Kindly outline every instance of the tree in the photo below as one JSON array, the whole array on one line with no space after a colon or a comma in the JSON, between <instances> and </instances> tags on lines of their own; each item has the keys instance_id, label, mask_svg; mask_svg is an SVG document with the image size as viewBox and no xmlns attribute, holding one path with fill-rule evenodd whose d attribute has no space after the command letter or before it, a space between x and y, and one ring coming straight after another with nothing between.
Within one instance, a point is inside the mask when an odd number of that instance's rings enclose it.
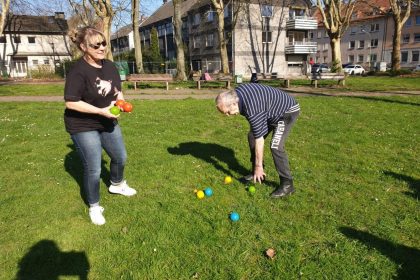
<instances>
[{"instance_id":1,"label":"tree","mask_svg":"<svg viewBox=\"0 0 420 280\"><path fill-rule=\"evenodd\" d=\"M228 57L227 52L227 39L226 41L225 36L224 9L224 4L223 0L211 0L212 3L214 8L217 15L218 25L217 29L218 33L219 43L220 56L221 60L222 73L227 74L229 73Z\"/></svg>"},{"instance_id":2,"label":"tree","mask_svg":"<svg viewBox=\"0 0 420 280\"><path fill-rule=\"evenodd\" d=\"M96 15L100 20L95 20L94 23L96 28L101 29L104 34L106 42L110 42L111 28L112 22L115 12L112 5L111 0L89 0L88 4L86 0L82 0L81 4L79 0L68 0L70 4L77 14L79 14L81 18L85 25L91 24L93 20L89 16L89 12L91 8L94 10ZM107 53L106 58L113 61L113 56L111 50L111 45L112 44L108 43L107 48Z\"/></svg>"},{"instance_id":3,"label":"tree","mask_svg":"<svg viewBox=\"0 0 420 280\"><path fill-rule=\"evenodd\" d=\"M322 16L324 26L327 33L330 39L330 43L332 54L332 67L335 71L340 72L342 67L341 58L341 49L340 45L342 36L348 27L350 20L352 16L355 5L359 0L317 0L317 6Z\"/></svg>"},{"instance_id":4,"label":"tree","mask_svg":"<svg viewBox=\"0 0 420 280\"><path fill-rule=\"evenodd\" d=\"M174 12L174 18L173 22L174 26L174 34L176 46L176 64L177 70L176 79L179 80L183 81L187 80L187 77L185 71L185 60L183 43L182 36L182 17L181 19L182 13L181 8L182 0L173 0Z\"/></svg>"},{"instance_id":5,"label":"tree","mask_svg":"<svg viewBox=\"0 0 420 280\"><path fill-rule=\"evenodd\" d=\"M394 27L393 44L391 64L392 71L400 70L400 64L401 56L400 52L401 36L401 31L404 24L410 16L411 10L412 0L389 0L390 6L391 6L392 16L394 23Z\"/></svg>"},{"instance_id":6,"label":"tree","mask_svg":"<svg viewBox=\"0 0 420 280\"><path fill-rule=\"evenodd\" d=\"M151 30L150 35L151 40L149 48L145 50L144 56L146 61L148 62L147 67L151 73L158 73L162 63L163 63L163 59L161 55L159 46L157 29L154 26Z\"/></svg>"},{"instance_id":7,"label":"tree","mask_svg":"<svg viewBox=\"0 0 420 280\"><path fill-rule=\"evenodd\" d=\"M131 5L132 9L131 14L132 23L134 38L135 58L137 70L138 74L143 72L143 67L142 52L140 40L139 25L139 18L140 20L139 14L140 0L131 0Z\"/></svg>"},{"instance_id":8,"label":"tree","mask_svg":"<svg viewBox=\"0 0 420 280\"><path fill-rule=\"evenodd\" d=\"M10 0L1 0L0 5L1 5L0 26L0 35L4 34L3 33L4 28L6 21L9 10L10 4Z\"/></svg>"}]
</instances>

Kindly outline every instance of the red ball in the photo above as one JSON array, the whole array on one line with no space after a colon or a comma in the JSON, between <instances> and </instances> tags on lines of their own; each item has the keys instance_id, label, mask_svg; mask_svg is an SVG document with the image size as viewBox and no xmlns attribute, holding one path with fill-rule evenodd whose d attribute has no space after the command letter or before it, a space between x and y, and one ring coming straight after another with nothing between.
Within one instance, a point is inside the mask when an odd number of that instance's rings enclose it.
<instances>
[{"instance_id":1,"label":"red ball","mask_svg":"<svg viewBox=\"0 0 420 280\"><path fill-rule=\"evenodd\" d=\"M127 102L125 102L123 106L124 113L125 112L131 112L133 109L133 105L131 103Z\"/></svg>"}]
</instances>

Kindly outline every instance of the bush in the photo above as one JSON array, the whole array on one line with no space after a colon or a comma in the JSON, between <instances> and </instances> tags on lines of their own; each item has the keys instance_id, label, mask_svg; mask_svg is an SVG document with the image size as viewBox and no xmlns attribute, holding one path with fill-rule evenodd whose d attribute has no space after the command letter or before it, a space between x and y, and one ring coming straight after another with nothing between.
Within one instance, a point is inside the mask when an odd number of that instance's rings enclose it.
<instances>
[{"instance_id":1,"label":"bush","mask_svg":"<svg viewBox=\"0 0 420 280\"><path fill-rule=\"evenodd\" d=\"M412 72L411 70L405 69L401 69L399 70L392 71L394 70L392 70L389 72L391 76L397 76L411 74Z\"/></svg>"},{"instance_id":2,"label":"bush","mask_svg":"<svg viewBox=\"0 0 420 280\"><path fill-rule=\"evenodd\" d=\"M55 79L59 78L59 74L58 76L54 71L54 70L53 66L49 65L38 65L37 67L29 70L30 74L30 77L34 79Z\"/></svg>"}]
</instances>

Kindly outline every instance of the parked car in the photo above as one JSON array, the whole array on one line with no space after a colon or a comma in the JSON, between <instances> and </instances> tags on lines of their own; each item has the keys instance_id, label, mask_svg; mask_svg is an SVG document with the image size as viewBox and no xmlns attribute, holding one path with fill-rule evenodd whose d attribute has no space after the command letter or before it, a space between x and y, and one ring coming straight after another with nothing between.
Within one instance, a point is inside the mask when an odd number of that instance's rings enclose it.
<instances>
[{"instance_id":1,"label":"parked car","mask_svg":"<svg viewBox=\"0 0 420 280\"><path fill-rule=\"evenodd\" d=\"M355 74L363 75L365 73L365 69L360 65L356 64L352 64L347 66L343 69L345 73L347 73L351 75L357 75Z\"/></svg>"},{"instance_id":2,"label":"parked car","mask_svg":"<svg viewBox=\"0 0 420 280\"><path fill-rule=\"evenodd\" d=\"M350 65L352 65L352 63L344 63L346 64L342 64L342 68L344 68Z\"/></svg>"},{"instance_id":3,"label":"parked car","mask_svg":"<svg viewBox=\"0 0 420 280\"><path fill-rule=\"evenodd\" d=\"M416 65L416 67L412 70L415 71L420 71L420 64Z\"/></svg>"},{"instance_id":4,"label":"parked car","mask_svg":"<svg viewBox=\"0 0 420 280\"><path fill-rule=\"evenodd\" d=\"M325 64L313 64L311 69L311 73L328 73L332 70Z\"/></svg>"}]
</instances>

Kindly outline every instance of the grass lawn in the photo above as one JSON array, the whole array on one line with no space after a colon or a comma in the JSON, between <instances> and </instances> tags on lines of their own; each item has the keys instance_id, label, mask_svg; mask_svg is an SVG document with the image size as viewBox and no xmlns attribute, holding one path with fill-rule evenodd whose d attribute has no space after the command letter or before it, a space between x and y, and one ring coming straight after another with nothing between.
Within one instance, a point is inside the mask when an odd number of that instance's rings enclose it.
<instances>
[{"instance_id":1,"label":"grass lawn","mask_svg":"<svg viewBox=\"0 0 420 280\"><path fill-rule=\"evenodd\" d=\"M388 77L372 76L368 77L350 76L346 79L346 87L337 87L335 81L319 81L319 88L332 88L338 91L356 91L377 92L386 91L384 92L397 91L403 92L406 91L420 91L420 76L408 77ZM64 84L0 84L0 96L11 96L15 95L24 96L34 96L38 95L57 96L63 95L64 88ZM196 83L192 81L170 83L170 89L180 88L191 89L198 93L196 90ZM165 89L165 83L154 83L142 84L138 83L138 90L145 88ZM203 83L202 88L223 88L225 83L211 82ZM290 82L292 86L301 86L310 87L310 80L294 80ZM280 81L264 81L261 83L277 87L283 82ZM132 83L124 83L123 89L134 89Z\"/></svg>"},{"instance_id":2,"label":"grass lawn","mask_svg":"<svg viewBox=\"0 0 420 280\"><path fill-rule=\"evenodd\" d=\"M419 167L420 97L298 97L302 110L287 145L297 191L294 195L282 200L268 199L269 194L278 182L268 148L266 154L267 183L256 186L256 194L252 197L236 179L247 172L249 165L246 137L248 126L243 117L225 117L215 110L213 100L133 101L135 108L132 114L122 114L121 121L129 157L126 170L127 181L140 192L137 196L129 198L108 194L106 186L109 176L109 158L104 156L101 190L101 202L108 223L100 227L91 224L80 194L82 172L78 157L63 126L63 103L0 103L0 146L2 153L0 164L0 279L73 279L125 279L416 279L420 273ZM192 190L212 187L214 195L199 201ZM242 218L234 224L228 220L229 211L237 211ZM263 251L273 247L278 254L272 260L265 257ZM232 185L224 185L223 180L228 174L234 178Z\"/></svg>"}]
</instances>

